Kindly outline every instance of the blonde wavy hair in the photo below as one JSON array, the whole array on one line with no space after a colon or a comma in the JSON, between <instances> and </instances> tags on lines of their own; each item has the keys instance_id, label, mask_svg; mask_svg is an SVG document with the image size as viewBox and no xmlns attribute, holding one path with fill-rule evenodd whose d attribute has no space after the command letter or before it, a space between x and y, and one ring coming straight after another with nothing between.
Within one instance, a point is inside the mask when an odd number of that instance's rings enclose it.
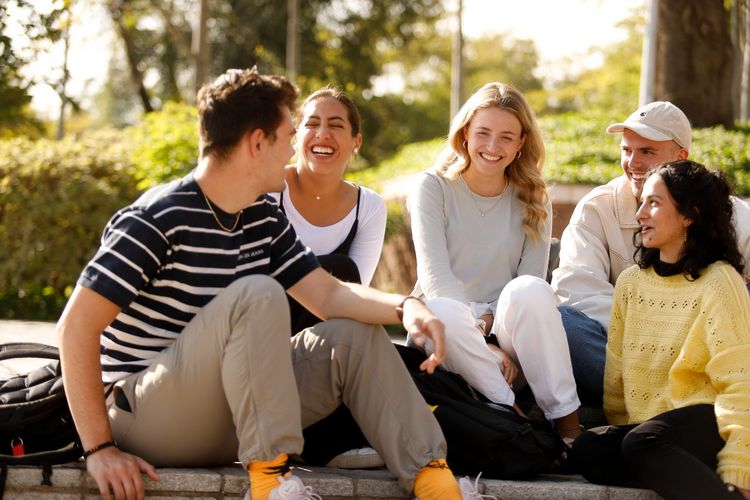
<instances>
[{"instance_id":1,"label":"blonde wavy hair","mask_svg":"<svg viewBox=\"0 0 750 500\"><path fill-rule=\"evenodd\" d=\"M534 115L522 94L511 86L500 82L491 82L483 86L470 97L452 120L448 136L448 144L439 157L434 167L437 174L452 180L456 178L470 166L470 160L465 141L465 134L471 121L478 110L493 107L508 111L518 119L522 128L522 139L521 156L513 160L505 171L508 181L516 187L520 201L524 204L525 212L523 219L524 232L534 241L543 233L548 216L547 208L548 198L542 174L545 152L540 130Z\"/></svg>"}]
</instances>

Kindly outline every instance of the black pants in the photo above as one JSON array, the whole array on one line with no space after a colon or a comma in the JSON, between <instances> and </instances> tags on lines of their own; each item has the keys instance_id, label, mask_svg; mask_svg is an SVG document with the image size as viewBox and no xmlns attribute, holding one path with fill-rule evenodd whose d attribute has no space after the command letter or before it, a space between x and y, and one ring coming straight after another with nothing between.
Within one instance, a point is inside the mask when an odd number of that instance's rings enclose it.
<instances>
[{"instance_id":1,"label":"black pants","mask_svg":"<svg viewBox=\"0 0 750 500\"><path fill-rule=\"evenodd\" d=\"M728 491L727 487L716 473L717 454L726 444L719 434L713 405L703 404L676 409L661 414L639 425L609 426L595 428L583 433L575 442L569 456L569 465L592 483L608 485L645 488L654 490L666 499L735 499L742 498L741 494Z\"/></svg>"},{"instance_id":2,"label":"black pants","mask_svg":"<svg viewBox=\"0 0 750 500\"><path fill-rule=\"evenodd\" d=\"M342 405L329 416L303 430L304 444L302 456L306 463L312 465L324 465L337 455L352 449L368 446L368 443L346 405ZM353 260L346 255L338 254L330 254L318 257L321 267L342 281L361 283L358 269ZM292 332L295 333L317 324L321 320L289 296L292 327Z\"/></svg>"}]
</instances>

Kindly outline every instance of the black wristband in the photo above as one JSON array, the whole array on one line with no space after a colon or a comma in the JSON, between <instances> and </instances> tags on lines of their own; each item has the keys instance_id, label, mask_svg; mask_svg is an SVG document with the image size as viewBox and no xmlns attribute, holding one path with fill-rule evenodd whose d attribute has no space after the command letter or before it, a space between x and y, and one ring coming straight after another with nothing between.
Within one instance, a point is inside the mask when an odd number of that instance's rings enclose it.
<instances>
[{"instance_id":1,"label":"black wristband","mask_svg":"<svg viewBox=\"0 0 750 500\"><path fill-rule=\"evenodd\" d=\"M88 450L84 451L83 458L86 459L93 454L102 450L106 448L113 447L117 447L117 443L113 440L109 440L98 445Z\"/></svg>"},{"instance_id":2,"label":"black wristband","mask_svg":"<svg viewBox=\"0 0 750 500\"><path fill-rule=\"evenodd\" d=\"M424 304L424 302L421 298L411 295L407 295L396 308L396 313L399 320L399 321L403 321L404 310L403 309L405 304L407 300L412 299L416 300L423 304Z\"/></svg>"}]
</instances>

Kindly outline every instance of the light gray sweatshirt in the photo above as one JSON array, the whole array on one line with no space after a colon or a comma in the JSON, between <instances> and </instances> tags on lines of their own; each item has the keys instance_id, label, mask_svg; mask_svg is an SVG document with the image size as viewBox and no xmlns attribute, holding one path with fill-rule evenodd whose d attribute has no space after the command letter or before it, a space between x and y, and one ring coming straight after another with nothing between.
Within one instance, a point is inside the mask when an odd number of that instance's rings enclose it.
<instances>
[{"instance_id":1,"label":"light gray sweatshirt","mask_svg":"<svg viewBox=\"0 0 750 500\"><path fill-rule=\"evenodd\" d=\"M449 297L470 305L477 316L486 312L479 304L487 304L494 314L499 294L508 282L520 275L531 275L545 279L548 263L551 228L551 204L547 208L549 213L543 235L534 242L523 231L524 204L518 199L515 187L511 183L502 195L494 197L483 197L472 193L461 176L451 181L431 172L424 172L408 200L417 264L417 281L413 294L429 298Z\"/></svg>"}]
</instances>

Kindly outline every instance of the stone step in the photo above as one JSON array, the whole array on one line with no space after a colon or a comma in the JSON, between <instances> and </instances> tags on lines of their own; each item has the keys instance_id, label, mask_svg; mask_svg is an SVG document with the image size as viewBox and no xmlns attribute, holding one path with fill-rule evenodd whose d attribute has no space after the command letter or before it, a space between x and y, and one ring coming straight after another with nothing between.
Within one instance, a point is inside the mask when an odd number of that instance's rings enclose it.
<instances>
[{"instance_id":1,"label":"stone step","mask_svg":"<svg viewBox=\"0 0 750 500\"><path fill-rule=\"evenodd\" d=\"M479 479L479 493L507 500L577 499L586 500L655 500L660 498L656 493L646 490L599 486L588 483L579 476L541 475L537 479L525 481L514 481ZM153 499L239 499L243 497L247 483L247 473L238 465L206 469L166 468L158 470L160 481L145 480L147 490L146 498ZM314 467L295 467L293 472L325 499L364 499L379 500L412 498L398 487L394 476L384 469L368 470L349 470ZM28 466L10 467L4 498L21 500L42 499L94 499L99 497L96 485L86 472L83 463L78 463L54 467L51 486L41 485L42 477L41 468Z\"/></svg>"}]
</instances>

